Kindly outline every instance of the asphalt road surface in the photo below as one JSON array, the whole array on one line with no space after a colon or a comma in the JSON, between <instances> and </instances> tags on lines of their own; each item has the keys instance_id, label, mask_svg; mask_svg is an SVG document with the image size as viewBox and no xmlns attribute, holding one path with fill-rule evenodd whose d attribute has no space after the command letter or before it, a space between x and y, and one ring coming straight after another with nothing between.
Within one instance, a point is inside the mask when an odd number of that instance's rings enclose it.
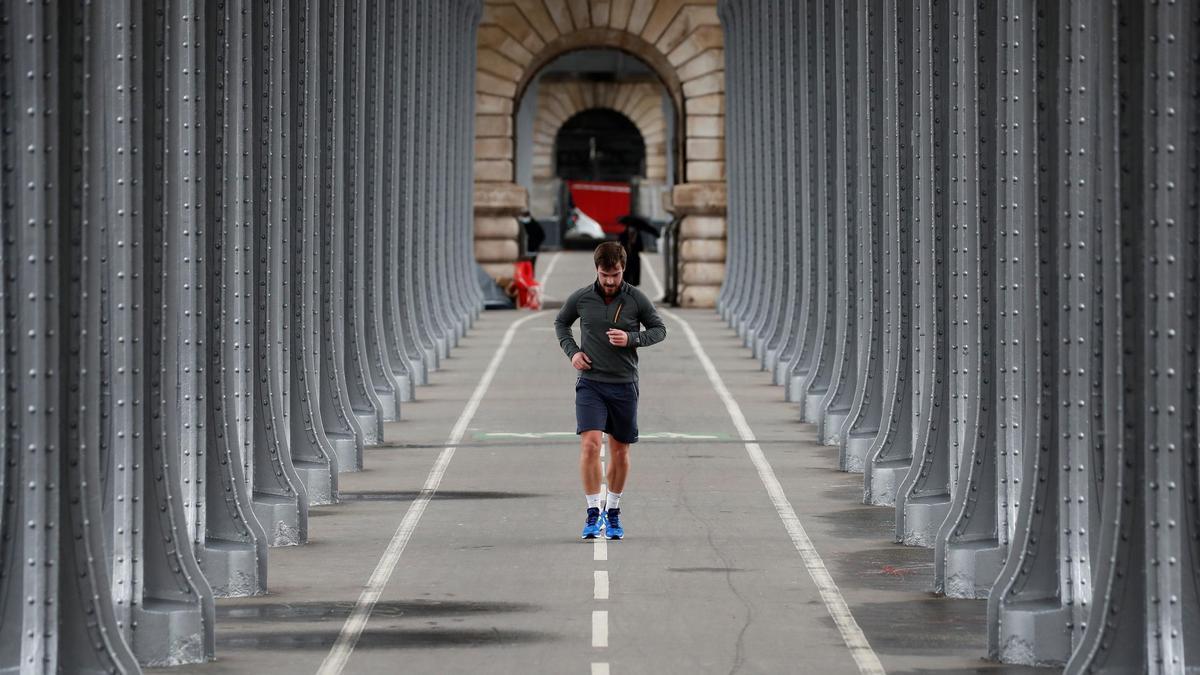
<instances>
[{"instance_id":1,"label":"asphalt road surface","mask_svg":"<svg viewBox=\"0 0 1200 675\"><path fill-rule=\"evenodd\" d=\"M187 673L672 673L1038 672L986 663L985 602L932 596L932 551L892 543L893 510L861 505L861 476L836 471L837 450L816 444L814 427L804 424L733 332L710 310L671 310L666 342L641 351L641 441L633 447L631 475L621 503L626 539L612 542L579 540L586 505L579 485L573 402L574 372L554 341L553 310L487 312L403 411L403 421L386 425L384 446L367 449L364 472L341 475L342 503L312 508L308 545L270 550L269 596L218 600L217 662L163 672ZM550 305L595 278L589 253L551 253L538 259ZM647 255L642 289L658 298L661 260Z\"/></svg>"}]
</instances>

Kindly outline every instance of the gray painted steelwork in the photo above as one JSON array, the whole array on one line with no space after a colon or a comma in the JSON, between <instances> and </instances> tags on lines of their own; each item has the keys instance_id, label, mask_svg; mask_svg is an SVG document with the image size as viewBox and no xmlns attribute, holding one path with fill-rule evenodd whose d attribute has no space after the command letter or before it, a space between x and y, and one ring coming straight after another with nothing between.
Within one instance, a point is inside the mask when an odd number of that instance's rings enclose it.
<instances>
[{"instance_id":1,"label":"gray painted steelwork","mask_svg":"<svg viewBox=\"0 0 1200 675\"><path fill-rule=\"evenodd\" d=\"M990 657L1010 663L1064 665L1069 672L1182 672L1200 668L1200 368L1200 212L1200 8L1191 2L944 2L940 0L722 0L718 7L726 33L729 272L717 306L825 443L841 447L839 468L864 473L864 502L895 507L897 542L933 549L936 592L988 602Z\"/></svg>"},{"instance_id":2,"label":"gray painted steelwork","mask_svg":"<svg viewBox=\"0 0 1200 675\"><path fill-rule=\"evenodd\" d=\"M338 472L362 468L362 446L381 440L382 429L476 318L481 307L471 244L475 30L483 11L479 0L371 0L68 2L0 4L0 158L2 162L0 392L0 670L26 672L138 672L141 666L203 661L214 656L214 596L265 594L268 546L305 544L308 506L337 502Z\"/></svg>"}]
</instances>

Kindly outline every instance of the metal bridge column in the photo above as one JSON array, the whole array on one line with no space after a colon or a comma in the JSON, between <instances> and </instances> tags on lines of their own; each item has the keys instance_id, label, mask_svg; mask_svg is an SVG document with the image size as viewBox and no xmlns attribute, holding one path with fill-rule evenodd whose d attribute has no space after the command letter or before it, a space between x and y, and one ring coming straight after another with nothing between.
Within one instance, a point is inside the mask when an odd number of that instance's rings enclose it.
<instances>
[{"instance_id":1,"label":"metal bridge column","mask_svg":"<svg viewBox=\"0 0 1200 675\"><path fill-rule=\"evenodd\" d=\"M252 355L254 378L252 428L252 465L249 474L254 495L254 508L272 546L295 545L307 541L307 496L304 483L293 462L286 412L288 406L287 365L282 348L288 339L288 315L282 300L287 276L287 235L276 198L285 179L275 169L275 152L279 148L271 118L276 86L280 86L278 65L271 57L275 43L286 41L283 18L273 13L269 5L246 5L242 27L247 38L243 55L250 63L249 86L242 110L243 137L241 174L234 178L245 185L242 214L253 252L251 256L254 301Z\"/></svg>"},{"instance_id":2,"label":"metal bridge column","mask_svg":"<svg viewBox=\"0 0 1200 675\"><path fill-rule=\"evenodd\" d=\"M275 137L287 159L276 166L279 173L288 175L289 191L284 193L285 210L279 215L285 220L288 240L288 285L282 295L290 305L288 377L289 399L288 415L289 445L293 462L305 486L309 505L335 503L338 486L338 462L333 440L327 434L321 412L321 358L320 213L320 141L321 71L320 50L324 23L319 0L276 4L276 13L287 18L288 52L272 57L289 65L281 97L291 91L290 101L276 100L280 114L272 120L283 135Z\"/></svg>"},{"instance_id":3,"label":"metal bridge column","mask_svg":"<svg viewBox=\"0 0 1200 675\"><path fill-rule=\"evenodd\" d=\"M255 513L250 489L253 431L251 424L253 393L253 292L252 227L243 205L251 198L242 176L249 176L247 152L250 146L243 106L250 105L247 43L244 13L229 10L230 3L208 7L204 18L208 27L221 26L220 38L209 45L204 66L207 74L205 91L208 162L204 177L205 200L210 216L206 232L207 288L207 372L206 533L202 546L197 549L202 568L216 595L222 596L254 595L266 591L266 534Z\"/></svg>"},{"instance_id":4,"label":"metal bridge column","mask_svg":"<svg viewBox=\"0 0 1200 675\"><path fill-rule=\"evenodd\" d=\"M864 456L864 503L894 506L898 487L911 463L913 426L912 357L913 270L915 162L921 161L911 144L916 132L910 113L916 101L913 92L918 71L914 66L918 53L914 44L921 34L916 30L914 4L908 0L883 4L881 22L876 30L882 42L881 76L879 86L883 89L882 138L881 236L882 252L878 259L880 270L879 282L882 296L878 301L882 335L881 380L867 385L881 394L879 428Z\"/></svg>"}]
</instances>

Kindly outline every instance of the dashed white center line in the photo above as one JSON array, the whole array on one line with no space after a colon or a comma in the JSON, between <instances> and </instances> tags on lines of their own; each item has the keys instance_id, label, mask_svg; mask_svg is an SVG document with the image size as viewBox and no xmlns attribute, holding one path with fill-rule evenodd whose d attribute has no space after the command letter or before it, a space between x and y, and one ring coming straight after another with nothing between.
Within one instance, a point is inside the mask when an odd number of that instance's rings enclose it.
<instances>
[{"instance_id":1,"label":"dashed white center line","mask_svg":"<svg viewBox=\"0 0 1200 675\"><path fill-rule=\"evenodd\" d=\"M609 579L607 571L599 570L594 572L594 599L599 600L608 600L609 596Z\"/></svg>"},{"instance_id":2,"label":"dashed white center line","mask_svg":"<svg viewBox=\"0 0 1200 675\"><path fill-rule=\"evenodd\" d=\"M598 537L595 539L594 552L594 561L608 561L606 540L602 537Z\"/></svg>"},{"instance_id":3,"label":"dashed white center line","mask_svg":"<svg viewBox=\"0 0 1200 675\"><path fill-rule=\"evenodd\" d=\"M609 663L591 663L591 675L610 675Z\"/></svg>"},{"instance_id":4,"label":"dashed white center line","mask_svg":"<svg viewBox=\"0 0 1200 675\"><path fill-rule=\"evenodd\" d=\"M597 610L592 612L592 645L599 648L608 646L608 612L605 610Z\"/></svg>"}]
</instances>

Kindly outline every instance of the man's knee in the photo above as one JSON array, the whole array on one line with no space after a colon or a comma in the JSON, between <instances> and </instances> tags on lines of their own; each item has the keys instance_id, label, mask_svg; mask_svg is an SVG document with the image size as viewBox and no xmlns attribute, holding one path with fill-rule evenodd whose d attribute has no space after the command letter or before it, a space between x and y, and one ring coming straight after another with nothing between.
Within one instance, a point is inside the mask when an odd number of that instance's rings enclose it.
<instances>
[{"instance_id":1,"label":"man's knee","mask_svg":"<svg viewBox=\"0 0 1200 675\"><path fill-rule=\"evenodd\" d=\"M614 459L621 460L628 458L630 450L630 444L618 442L610 438L610 449Z\"/></svg>"},{"instance_id":2,"label":"man's knee","mask_svg":"<svg viewBox=\"0 0 1200 675\"><path fill-rule=\"evenodd\" d=\"M581 439L581 454L586 458L599 458L601 447L601 439L599 434L584 433Z\"/></svg>"}]
</instances>

